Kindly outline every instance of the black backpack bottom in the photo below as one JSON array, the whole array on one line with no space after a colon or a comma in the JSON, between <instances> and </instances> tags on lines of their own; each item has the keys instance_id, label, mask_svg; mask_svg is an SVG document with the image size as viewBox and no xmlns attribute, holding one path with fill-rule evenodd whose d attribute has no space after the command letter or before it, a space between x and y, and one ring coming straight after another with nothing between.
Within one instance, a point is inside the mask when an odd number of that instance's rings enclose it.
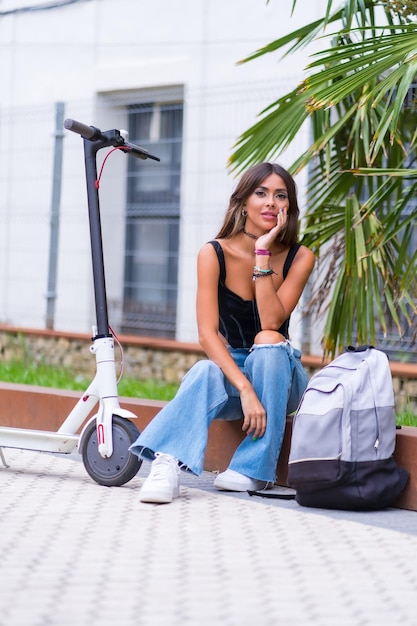
<instances>
[{"instance_id":1,"label":"black backpack bottom","mask_svg":"<svg viewBox=\"0 0 417 626\"><path fill-rule=\"evenodd\" d=\"M296 485L290 480L290 486L296 489L296 500L301 506L331 509L366 511L377 510L393 505L398 498L408 482L409 474L406 470L397 466L395 459L391 458L383 460L351 463L340 461L340 476L344 476L338 482L322 483L311 483L307 485ZM312 463L325 463L325 461L313 461Z\"/></svg>"}]
</instances>

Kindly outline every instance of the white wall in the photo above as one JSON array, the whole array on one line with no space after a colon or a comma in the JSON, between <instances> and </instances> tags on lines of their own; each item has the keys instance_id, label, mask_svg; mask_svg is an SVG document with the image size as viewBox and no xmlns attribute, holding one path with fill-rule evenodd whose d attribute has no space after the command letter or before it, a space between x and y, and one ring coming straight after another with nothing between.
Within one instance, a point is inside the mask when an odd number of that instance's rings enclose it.
<instances>
[{"instance_id":1,"label":"white wall","mask_svg":"<svg viewBox=\"0 0 417 626\"><path fill-rule=\"evenodd\" d=\"M281 52L238 66L238 61L269 42L322 14L327 0L300 1L294 16L290 17L292 0L226 0L151 0L86 0L53 10L16 13L3 16L0 21L2 60L0 67L0 307L0 321L30 327L45 327L45 318L54 132L54 104L59 101L66 103L66 115L105 129L126 126L125 110L105 98L119 93L153 87L184 85L185 100L178 320L178 340L195 341L195 257L200 246L216 234L235 181L226 164L238 135L253 124L262 108L297 84L308 58L305 53L281 59ZM91 269L82 144L80 137L65 131L57 296L55 322L56 329L86 332L95 321L91 279ZM100 191L108 297L110 302L111 324L117 326L118 308L112 304L122 300L126 155L114 153L105 167ZM278 160L287 167L307 144L307 128L292 149ZM43 3L28 0L2 2L2 11ZM301 339L301 320L294 314L292 332L297 343ZM301 175L298 181L302 206L305 180Z\"/></svg>"}]
</instances>

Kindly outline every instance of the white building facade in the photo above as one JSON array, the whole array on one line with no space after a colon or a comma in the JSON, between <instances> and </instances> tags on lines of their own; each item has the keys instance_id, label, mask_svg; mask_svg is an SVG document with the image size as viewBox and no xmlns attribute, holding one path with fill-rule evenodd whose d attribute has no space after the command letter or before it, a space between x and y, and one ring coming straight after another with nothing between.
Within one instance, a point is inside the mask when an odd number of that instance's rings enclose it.
<instances>
[{"instance_id":1,"label":"white building facade","mask_svg":"<svg viewBox=\"0 0 417 626\"><path fill-rule=\"evenodd\" d=\"M61 127L62 117L75 119L102 129L128 129L130 140L144 146L162 159L160 163L135 160L117 151L105 158L110 150L99 151L98 171L105 159L99 186L109 320L115 331L195 342L197 338L195 318L196 258L199 248L217 233L236 180L226 165L239 135L253 124L261 110L297 84L308 61L306 53L283 57L271 54L245 64L237 62L268 43L323 15L327 0L309 0L291 16L292 0L180 0L71 0L48 2L32 0L0 0L0 323L29 328L52 328L64 331L89 332L95 320L83 147L81 138ZM294 146L276 160L288 167L308 145L309 130L306 126ZM295 311L289 330L296 345L306 340L302 311ZM300 205L304 209L305 173L297 177ZM311 353L320 353L320 332L311 338Z\"/></svg>"}]
</instances>

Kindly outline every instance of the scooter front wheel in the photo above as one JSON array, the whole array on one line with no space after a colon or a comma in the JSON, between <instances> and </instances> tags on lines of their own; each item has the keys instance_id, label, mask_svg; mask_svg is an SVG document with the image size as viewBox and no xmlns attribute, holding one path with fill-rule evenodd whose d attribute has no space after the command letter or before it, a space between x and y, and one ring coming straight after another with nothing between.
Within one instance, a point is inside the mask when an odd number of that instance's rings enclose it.
<instances>
[{"instance_id":1,"label":"scooter front wheel","mask_svg":"<svg viewBox=\"0 0 417 626\"><path fill-rule=\"evenodd\" d=\"M90 477L98 483L105 486L120 486L131 480L137 473L141 466L142 462L136 455L132 454L129 450L130 445L136 440L140 433L136 426L129 420L113 414L112 422L113 454L108 458L103 458L98 451L98 441L96 425L95 419L87 426L83 437L81 453L85 468Z\"/></svg>"}]
</instances>

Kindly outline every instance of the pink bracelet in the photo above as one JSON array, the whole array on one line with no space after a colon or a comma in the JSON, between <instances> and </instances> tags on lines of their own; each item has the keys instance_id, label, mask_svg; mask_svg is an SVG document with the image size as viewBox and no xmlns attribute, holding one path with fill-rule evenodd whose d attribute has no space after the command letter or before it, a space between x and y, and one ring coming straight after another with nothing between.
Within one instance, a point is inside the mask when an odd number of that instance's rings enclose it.
<instances>
[{"instance_id":1,"label":"pink bracelet","mask_svg":"<svg viewBox=\"0 0 417 626\"><path fill-rule=\"evenodd\" d=\"M271 256L271 252L269 250L265 249L255 249L255 255L262 255Z\"/></svg>"}]
</instances>

